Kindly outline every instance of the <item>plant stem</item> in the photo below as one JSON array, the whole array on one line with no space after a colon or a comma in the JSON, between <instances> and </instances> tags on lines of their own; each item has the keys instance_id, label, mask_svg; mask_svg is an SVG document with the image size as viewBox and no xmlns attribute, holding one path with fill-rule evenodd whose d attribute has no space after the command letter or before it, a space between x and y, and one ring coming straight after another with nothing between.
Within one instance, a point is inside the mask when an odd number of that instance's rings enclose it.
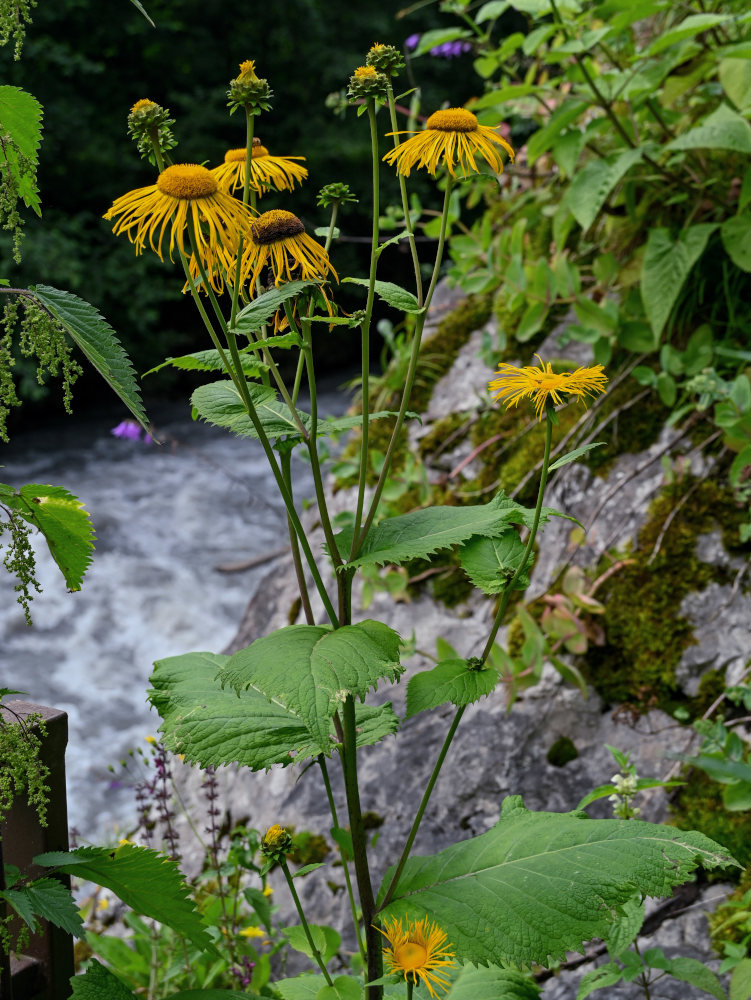
<instances>
[{"instance_id":1,"label":"plant stem","mask_svg":"<svg viewBox=\"0 0 751 1000\"><path fill-rule=\"evenodd\" d=\"M354 862L366 939L367 963L367 982L379 979L383 976L382 950L379 933L373 925L375 913L375 903L368 863L366 842L359 796L356 753L356 732L354 699L351 694L346 697L342 707L344 738L342 756L348 811L353 848ZM381 1000L383 991L381 986L367 987L368 1000Z\"/></svg>"},{"instance_id":2,"label":"plant stem","mask_svg":"<svg viewBox=\"0 0 751 1000\"><path fill-rule=\"evenodd\" d=\"M4 999L7 995L8 1000L13 1000L13 990L11 972L11 964L10 953L0 948L0 994ZM4 892L6 888L6 884L2 848L2 836L0 836L0 892ZM4 900L0 899L0 920L5 917L8 907Z\"/></svg>"},{"instance_id":3,"label":"plant stem","mask_svg":"<svg viewBox=\"0 0 751 1000\"><path fill-rule=\"evenodd\" d=\"M304 931L315 960L326 980L328 986L333 986L333 983L320 953L316 947L298 895L285 858L283 856L279 858L279 864L284 874Z\"/></svg>"},{"instance_id":4,"label":"plant stem","mask_svg":"<svg viewBox=\"0 0 751 1000\"><path fill-rule=\"evenodd\" d=\"M543 461L540 478L537 501L532 525L525 549L520 564L505 589L487 641L480 658L484 664L492 648L516 580L521 576L525 569L532 550L539 524L542 504L547 479L550 456L553 423L550 408L546 412L546 434Z\"/></svg>"},{"instance_id":5,"label":"plant stem","mask_svg":"<svg viewBox=\"0 0 751 1000\"><path fill-rule=\"evenodd\" d=\"M287 513L288 532L296 577L307 624L312 626L315 622L310 602L308 590L301 559L298 538L288 514ZM291 450L285 449L280 453L281 468L282 474L288 487L291 496L293 498L291 472Z\"/></svg>"},{"instance_id":6,"label":"plant stem","mask_svg":"<svg viewBox=\"0 0 751 1000\"><path fill-rule=\"evenodd\" d=\"M243 190L243 204L247 206L249 202L250 186L250 179L252 167L252 154L254 123L254 116L250 114L247 105L245 109L246 117L246 147L245 178ZM234 329L236 323L240 286L241 265L244 246L244 237L242 234L239 239L235 271L235 278L232 293L232 301L229 326Z\"/></svg>"},{"instance_id":7,"label":"plant stem","mask_svg":"<svg viewBox=\"0 0 751 1000\"><path fill-rule=\"evenodd\" d=\"M366 966L366 955L361 933L348 865L348 861L344 849L338 844L343 868L349 902L359 951L364 970ZM334 826L339 828L339 823L326 762L324 756L319 754L318 761L322 774L330 810Z\"/></svg>"},{"instance_id":8,"label":"plant stem","mask_svg":"<svg viewBox=\"0 0 751 1000\"><path fill-rule=\"evenodd\" d=\"M397 887L399 879L412 847L427 805L458 726L466 709L466 705L458 708L433 769L431 776L420 803L407 840L380 908L384 908L390 901Z\"/></svg>"},{"instance_id":9,"label":"plant stem","mask_svg":"<svg viewBox=\"0 0 751 1000\"><path fill-rule=\"evenodd\" d=\"M409 213L409 205L406 187L406 181L404 175L399 172L398 177L405 223L405 228L408 234L409 245L412 258L415 277L416 294L419 306L423 301L423 293L420 266L413 229ZM401 141L398 132L398 124L396 116L395 100L392 81L389 77L387 92L389 110L393 136L394 148L399 148Z\"/></svg>"},{"instance_id":10,"label":"plant stem","mask_svg":"<svg viewBox=\"0 0 751 1000\"><path fill-rule=\"evenodd\" d=\"M442 258L447 226L448 212L452 187L452 178L447 176L439 239L431 282L423 307L424 311L417 316L408 370L405 382L405 387L397 417L387 448L383 466L377 482L368 513L358 538L355 531L356 543L350 556L350 561L355 558L364 542L377 510L390 468L393 455L404 421L415 377L425 319L435 288Z\"/></svg>"},{"instance_id":11,"label":"plant stem","mask_svg":"<svg viewBox=\"0 0 751 1000\"><path fill-rule=\"evenodd\" d=\"M408 976L406 980L407 988L407 1000L412 1000L414 984L414 979L410 980Z\"/></svg>"},{"instance_id":12,"label":"plant stem","mask_svg":"<svg viewBox=\"0 0 751 1000\"><path fill-rule=\"evenodd\" d=\"M378 258L379 222L379 151L374 99L369 97L367 104L371 136L372 166L372 195L373 201L372 236L368 291L365 312L361 327L362 373L361 387L362 397L362 420L360 450L360 465L357 498L350 559L354 558L357 549L364 504L368 462L369 416L369 336Z\"/></svg>"}]
</instances>

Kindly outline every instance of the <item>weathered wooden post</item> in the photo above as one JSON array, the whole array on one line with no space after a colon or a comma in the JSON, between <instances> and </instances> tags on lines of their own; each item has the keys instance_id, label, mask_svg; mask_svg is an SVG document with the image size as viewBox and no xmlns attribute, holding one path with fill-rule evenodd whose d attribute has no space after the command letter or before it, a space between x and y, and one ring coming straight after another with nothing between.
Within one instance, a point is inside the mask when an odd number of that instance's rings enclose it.
<instances>
[{"instance_id":1,"label":"weathered wooden post","mask_svg":"<svg viewBox=\"0 0 751 1000\"><path fill-rule=\"evenodd\" d=\"M65 753L68 737L67 714L62 711L14 699L0 706L0 713L5 722L23 720L36 713L43 717L46 727L46 736L42 739L41 760L49 769L48 783L50 792L46 826L42 827L35 812L22 797L16 800L0 829L0 869L3 863L17 866L25 875L41 876L44 872L32 864L32 859L42 852L68 850L68 833L65 776ZM7 985L0 986L0 1000L64 1000L72 994L69 981L74 972L72 936L42 920L42 933L32 936L26 953L11 961L9 987L7 976L1 981ZM69 887L67 875L59 877Z\"/></svg>"}]
</instances>

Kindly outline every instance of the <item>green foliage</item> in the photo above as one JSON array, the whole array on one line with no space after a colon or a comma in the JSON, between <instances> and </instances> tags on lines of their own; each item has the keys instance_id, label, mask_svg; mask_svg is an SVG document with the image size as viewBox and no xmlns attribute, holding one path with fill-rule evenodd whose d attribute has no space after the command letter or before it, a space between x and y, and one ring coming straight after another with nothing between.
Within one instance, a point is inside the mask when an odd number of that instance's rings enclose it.
<instances>
[{"instance_id":1,"label":"green foliage","mask_svg":"<svg viewBox=\"0 0 751 1000\"><path fill-rule=\"evenodd\" d=\"M4 899L9 906L24 922L33 934L41 930L39 917L77 937L82 937L82 920L75 902L68 888L59 881L51 878L43 878L27 882L14 881L12 886L0 892L0 899ZM9 942L4 941L5 950L11 950ZM18 948L17 944L12 946L14 951Z\"/></svg>"},{"instance_id":2,"label":"green foliage","mask_svg":"<svg viewBox=\"0 0 751 1000\"><path fill-rule=\"evenodd\" d=\"M112 329L94 306L72 294L46 285L37 285L33 290L36 298L72 339L113 390L117 394L144 429L148 430L147 419L131 363Z\"/></svg>"},{"instance_id":3,"label":"green foliage","mask_svg":"<svg viewBox=\"0 0 751 1000\"><path fill-rule=\"evenodd\" d=\"M394 283L376 280L374 286L376 294L390 306L405 314L418 314L423 311L413 293L407 291ZM349 277L342 280L347 283L351 283L368 288L369 280Z\"/></svg>"},{"instance_id":4,"label":"green foliage","mask_svg":"<svg viewBox=\"0 0 751 1000\"><path fill-rule=\"evenodd\" d=\"M0 86L0 217L4 229L13 232L13 256L16 263L20 263L21 228L23 224L18 211L18 203L21 199L39 215L41 211L36 176L38 149L41 139L41 126L42 108L33 96L17 87ZM2 22L3 13L0 7L0 44L7 40L6 27Z\"/></svg>"},{"instance_id":5,"label":"green foliage","mask_svg":"<svg viewBox=\"0 0 751 1000\"><path fill-rule=\"evenodd\" d=\"M316 949L323 959L324 963L328 964L341 948L341 935L332 927L313 924L308 925ZM302 925L283 927L283 931L291 947L313 959L313 952Z\"/></svg>"},{"instance_id":6,"label":"green foliage","mask_svg":"<svg viewBox=\"0 0 751 1000\"><path fill-rule=\"evenodd\" d=\"M180 370L199 371L226 371L218 351L214 349L209 349L174 358L170 357L144 374L145 375L153 374L167 367L173 367ZM249 353L250 348L246 348L240 355L243 373L249 377L259 377L263 371L268 371L269 366Z\"/></svg>"},{"instance_id":7,"label":"green foliage","mask_svg":"<svg viewBox=\"0 0 751 1000\"><path fill-rule=\"evenodd\" d=\"M460 558L462 567L474 585L487 594L499 594L504 591L519 568L525 552L525 546L521 541L517 532L513 529L504 531L498 538L492 538L482 535L474 536L460 548ZM529 574L525 567L524 572L517 577L514 587L520 590L526 589L529 584Z\"/></svg>"},{"instance_id":8,"label":"green foliage","mask_svg":"<svg viewBox=\"0 0 751 1000\"><path fill-rule=\"evenodd\" d=\"M165 924L182 935L204 951L217 954L216 949L194 907L176 864L173 860L155 851L125 843L115 850L104 848L82 848L69 852L49 852L34 858L36 864L92 881L113 891L122 901L136 912Z\"/></svg>"},{"instance_id":9,"label":"green foliage","mask_svg":"<svg viewBox=\"0 0 751 1000\"><path fill-rule=\"evenodd\" d=\"M14 44L14 59L19 60L25 37L26 26L31 22L31 8L36 6L36 0L0 0L0 46L5 46L12 37Z\"/></svg>"},{"instance_id":10,"label":"green foliage","mask_svg":"<svg viewBox=\"0 0 751 1000\"><path fill-rule=\"evenodd\" d=\"M72 996L78 1000L133 1000L135 994L125 986L121 979L116 976L98 962L94 960L83 976L74 976L71 980Z\"/></svg>"},{"instance_id":11,"label":"green foliage","mask_svg":"<svg viewBox=\"0 0 751 1000\"><path fill-rule=\"evenodd\" d=\"M41 759L42 740L46 731L44 720L38 713L23 718L17 717L14 722L0 715L0 824L4 821L16 797L25 792L27 802L36 812L41 825L46 825L46 813L49 791L47 783L49 769ZM15 716L10 708L6 710Z\"/></svg>"},{"instance_id":12,"label":"green foliage","mask_svg":"<svg viewBox=\"0 0 751 1000\"><path fill-rule=\"evenodd\" d=\"M244 334L249 334L259 331L277 312L284 303L299 297L302 292L317 287L317 283L312 281L291 281L286 283L280 288L274 288L255 298L238 313L236 324L237 331ZM272 338L265 346L274 348L277 344L277 338ZM288 334L284 336L294 336L294 334ZM298 344L301 342L296 337Z\"/></svg>"},{"instance_id":13,"label":"green foliage","mask_svg":"<svg viewBox=\"0 0 751 1000\"><path fill-rule=\"evenodd\" d=\"M255 770L267 769L276 764L287 765L321 753L331 753L336 739L331 723L327 737L321 738L319 721L313 720L311 729L302 713L270 700L266 694L251 687L236 693L226 687L228 657L207 653L190 653L157 661L151 679L150 700L163 719L162 730L168 748L205 767L235 762ZM358 746L370 745L398 729L398 720L389 703L377 708L357 704Z\"/></svg>"},{"instance_id":14,"label":"green foliage","mask_svg":"<svg viewBox=\"0 0 751 1000\"><path fill-rule=\"evenodd\" d=\"M458 706L468 705L491 693L499 681L499 676L496 670L486 665L479 668L470 661L458 659L449 659L439 662L433 670L416 673L410 680L407 692L407 718L425 710L431 709L448 702Z\"/></svg>"},{"instance_id":15,"label":"green foliage","mask_svg":"<svg viewBox=\"0 0 751 1000\"><path fill-rule=\"evenodd\" d=\"M467 964L462 967L454 978L446 996L446 1000L474 1000L479 996L484 1000L536 1000L541 991L532 978L516 971L494 967L478 967Z\"/></svg>"},{"instance_id":16,"label":"green foliage","mask_svg":"<svg viewBox=\"0 0 751 1000\"><path fill-rule=\"evenodd\" d=\"M517 796L505 799L499 823L484 835L454 845L433 856L408 859L391 902L382 912L391 917L428 915L439 923L464 959L477 964L545 962L564 957L566 950L580 949L585 940L606 934L622 907L637 891L645 895L667 895L672 887L686 881L699 863L710 869L737 864L726 850L699 833L679 833L666 827L634 821L589 820L581 813L533 813L526 810ZM384 887L390 883L393 868L384 876Z\"/></svg>"}]
</instances>

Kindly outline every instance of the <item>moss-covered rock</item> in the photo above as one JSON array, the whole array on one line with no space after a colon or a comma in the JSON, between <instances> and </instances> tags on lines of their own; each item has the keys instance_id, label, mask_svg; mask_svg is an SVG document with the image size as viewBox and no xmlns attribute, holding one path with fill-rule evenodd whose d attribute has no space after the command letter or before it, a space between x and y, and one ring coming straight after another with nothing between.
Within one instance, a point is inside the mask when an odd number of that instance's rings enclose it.
<instances>
[{"instance_id":1,"label":"moss-covered rock","mask_svg":"<svg viewBox=\"0 0 751 1000\"><path fill-rule=\"evenodd\" d=\"M751 812L729 812L724 807L722 799L722 786L698 769L691 769L686 776L686 784L678 789L671 806L671 823L680 829L700 831L729 850L742 867L751 864ZM724 880L742 875L740 869L726 869L720 877Z\"/></svg>"}]
</instances>

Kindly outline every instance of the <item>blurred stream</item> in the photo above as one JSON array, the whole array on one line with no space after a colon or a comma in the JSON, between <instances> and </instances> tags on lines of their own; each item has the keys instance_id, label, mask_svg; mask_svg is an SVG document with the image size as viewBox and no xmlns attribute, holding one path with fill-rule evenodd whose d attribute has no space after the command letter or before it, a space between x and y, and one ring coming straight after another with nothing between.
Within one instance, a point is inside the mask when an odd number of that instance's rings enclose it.
<instances>
[{"instance_id":1,"label":"blurred stream","mask_svg":"<svg viewBox=\"0 0 751 1000\"><path fill-rule=\"evenodd\" d=\"M28 700L67 711L70 720L67 759L69 822L87 840L124 834L136 815L132 789L117 784L108 769L157 730L159 719L146 703L145 694L153 660L194 650L222 651L233 636L252 595L273 561L239 572L222 572L216 567L241 562L285 546L288 533L273 479L259 444L190 420L184 405L150 412L161 446L112 437L111 430L122 418L122 410L83 419L62 417L52 428L19 434L0 450L0 481L16 486L35 482L63 486L83 501L93 520L97 539L94 557L80 592L70 594L42 539L33 539L42 591L32 602L33 627L27 627L13 590L14 580L0 568L0 685L26 692ZM297 503L313 495L310 468L294 453ZM319 402L324 415L342 407L342 397L327 391Z\"/></svg>"}]
</instances>

